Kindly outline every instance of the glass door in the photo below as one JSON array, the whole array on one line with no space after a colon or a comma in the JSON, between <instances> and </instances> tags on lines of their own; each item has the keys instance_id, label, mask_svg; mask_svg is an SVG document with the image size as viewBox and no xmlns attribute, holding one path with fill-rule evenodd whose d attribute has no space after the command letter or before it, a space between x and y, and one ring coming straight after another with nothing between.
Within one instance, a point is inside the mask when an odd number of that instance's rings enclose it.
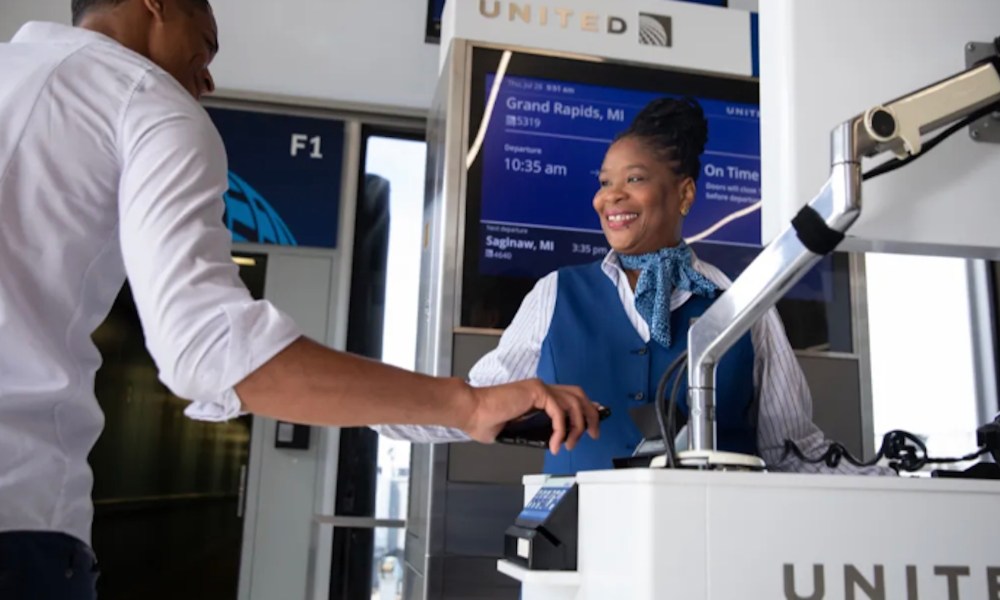
<instances>
[{"instance_id":1,"label":"glass door","mask_svg":"<svg viewBox=\"0 0 1000 600\"><path fill-rule=\"evenodd\" d=\"M415 362L426 145L421 136L403 132L364 128L362 146L362 175L358 198L347 350L412 370ZM331 579L330 600L397 600L402 598L403 560L410 463L410 444L380 437L369 428L344 428L341 433Z\"/></svg>"}]
</instances>

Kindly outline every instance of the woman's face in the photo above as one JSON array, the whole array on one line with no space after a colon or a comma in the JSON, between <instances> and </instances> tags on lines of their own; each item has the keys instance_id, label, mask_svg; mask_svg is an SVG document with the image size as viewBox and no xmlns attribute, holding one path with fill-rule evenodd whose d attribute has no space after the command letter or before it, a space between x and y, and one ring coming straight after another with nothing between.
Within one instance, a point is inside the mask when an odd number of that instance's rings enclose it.
<instances>
[{"instance_id":1,"label":"woman's face","mask_svg":"<svg viewBox=\"0 0 1000 600\"><path fill-rule=\"evenodd\" d=\"M600 219L603 231L611 247L620 254L644 254L680 244L683 219L694 200L696 187L692 177L676 175L668 162L649 149L641 139L626 137L614 143L607 151L599 176L600 186L593 200L593 206Z\"/></svg>"}]
</instances>

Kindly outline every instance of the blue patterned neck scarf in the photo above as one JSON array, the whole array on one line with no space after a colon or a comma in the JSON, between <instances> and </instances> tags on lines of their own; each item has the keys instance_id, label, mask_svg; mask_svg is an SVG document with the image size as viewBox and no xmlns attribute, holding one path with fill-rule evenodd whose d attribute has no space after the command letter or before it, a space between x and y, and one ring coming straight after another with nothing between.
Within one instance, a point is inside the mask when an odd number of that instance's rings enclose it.
<instances>
[{"instance_id":1,"label":"blue patterned neck scarf","mask_svg":"<svg viewBox=\"0 0 1000 600\"><path fill-rule=\"evenodd\" d=\"M676 289L685 290L694 294L710 298L714 296L719 287L693 268L692 263L692 252L686 243L682 241L678 246L665 248L655 252L638 255L618 255L623 269L641 271L635 290L635 304L638 311L648 323L652 339L667 348L671 345L670 322L670 306L672 293Z\"/></svg>"}]
</instances>

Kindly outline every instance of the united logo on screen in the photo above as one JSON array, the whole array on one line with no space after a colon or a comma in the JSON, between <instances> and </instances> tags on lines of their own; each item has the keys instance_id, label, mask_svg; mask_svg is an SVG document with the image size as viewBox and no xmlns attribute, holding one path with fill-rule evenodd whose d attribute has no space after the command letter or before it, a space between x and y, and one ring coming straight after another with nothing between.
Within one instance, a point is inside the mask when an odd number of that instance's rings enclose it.
<instances>
[{"instance_id":1,"label":"united logo on screen","mask_svg":"<svg viewBox=\"0 0 1000 600\"><path fill-rule=\"evenodd\" d=\"M672 17L647 13L640 13L639 20L639 44L662 47L672 47Z\"/></svg>"}]
</instances>

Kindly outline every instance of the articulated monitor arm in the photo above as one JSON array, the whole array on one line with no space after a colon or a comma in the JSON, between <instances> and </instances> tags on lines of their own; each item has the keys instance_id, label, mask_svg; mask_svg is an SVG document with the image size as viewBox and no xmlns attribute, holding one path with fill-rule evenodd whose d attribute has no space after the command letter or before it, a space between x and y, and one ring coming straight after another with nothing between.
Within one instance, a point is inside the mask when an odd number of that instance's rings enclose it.
<instances>
[{"instance_id":1,"label":"articulated monitor arm","mask_svg":"<svg viewBox=\"0 0 1000 600\"><path fill-rule=\"evenodd\" d=\"M762 252L689 330L689 451L679 456L684 464L684 454L699 456L716 449L715 428L715 375L718 362L728 349L824 255L833 251L861 213L861 159L890 151L899 157L916 156L923 148L921 136L996 105L1000 100L1000 57L994 57L987 62L908 95L872 108L837 127L832 133L832 173L819 193L793 220L792 225L767 246Z\"/></svg>"}]
</instances>

